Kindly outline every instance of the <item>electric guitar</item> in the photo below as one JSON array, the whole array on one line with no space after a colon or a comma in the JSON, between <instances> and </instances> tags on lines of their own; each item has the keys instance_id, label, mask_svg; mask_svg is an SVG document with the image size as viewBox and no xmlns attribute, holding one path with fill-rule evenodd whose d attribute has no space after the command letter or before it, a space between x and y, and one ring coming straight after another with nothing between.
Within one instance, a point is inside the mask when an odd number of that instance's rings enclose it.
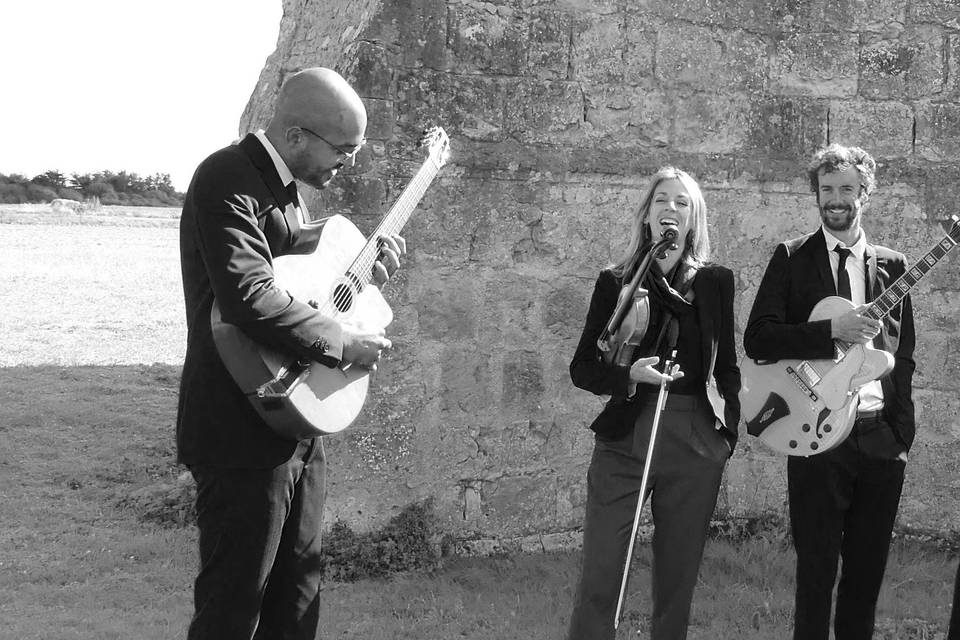
<instances>
[{"instance_id":1,"label":"electric guitar","mask_svg":"<svg viewBox=\"0 0 960 640\"><path fill-rule=\"evenodd\" d=\"M373 264L379 258L379 236L398 233L408 220L427 189L449 156L449 139L441 127L428 130L421 143L428 148L427 158L368 240L346 217L336 215L326 219L316 249L312 254L277 256L273 262L275 284L297 299L308 303L324 315L361 330L372 332L384 330L393 320L392 311L376 286L365 286L371 281ZM228 370L260 415L275 432L287 438L300 440L339 432L351 424L362 409L369 385L369 370L349 363L333 368L278 351L254 341L236 326L223 321L215 300L210 316L214 340L220 356Z\"/></svg>"},{"instance_id":2,"label":"electric guitar","mask_svg":"<svg viewBox=\"0 0 960 640\"><path fill-rule=\"evenodd\" d=\"M894 366L894 355L867 345L836 340L834 358L826 360L786 360L760 362L746 357L740 363L742 386L740 395L742 411L749 435L759 438L779 453L796 456L810 456L828 451L843 441L849 434L856 418L858 390L861 386L888 373ZM960 219L952 215L952 226L946 236L871 303L860 315L881 321L906 295L960 240ZM809 321L837 318L856 306L844 297L829 296L818 303L811 312Z\"/></svg>"}]
</instances>

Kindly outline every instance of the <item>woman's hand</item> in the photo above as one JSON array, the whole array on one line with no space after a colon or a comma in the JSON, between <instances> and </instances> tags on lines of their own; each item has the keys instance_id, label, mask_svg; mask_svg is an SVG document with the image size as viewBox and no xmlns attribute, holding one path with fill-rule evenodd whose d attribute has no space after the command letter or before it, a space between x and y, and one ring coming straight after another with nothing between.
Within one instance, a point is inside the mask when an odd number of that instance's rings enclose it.
<instances>
[{"instance_id":1,"label":"woman's hand","mask_svg":"<svg viewBox=\"0 0 960 640\"><path fill-rule=\"evenodd\" d=\"M629 376L632 383L643 384L649 384L658 386L664 382L671 382L683 377L684 373L675 366L673 375L666 375L654 369L654 365L658 364L660 359L656 356L639 358L631 367Z\"/></svg>"}]
</instances>

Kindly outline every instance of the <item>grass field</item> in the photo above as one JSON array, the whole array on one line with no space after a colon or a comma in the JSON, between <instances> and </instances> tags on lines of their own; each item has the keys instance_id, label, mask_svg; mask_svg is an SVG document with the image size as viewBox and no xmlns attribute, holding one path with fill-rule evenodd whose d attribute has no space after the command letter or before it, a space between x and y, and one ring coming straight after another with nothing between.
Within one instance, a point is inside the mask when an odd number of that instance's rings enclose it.
<instances>
[{"instance_id":1,"label":"grass field","mask_svg":"<svg viewBox=\"0 0 960 640\"><path fill-rule=\"evenodd\" d=\"M0 225L0 336L0 628L0 640L121 639L174 639L184 637L191 610L191 584L196 564L194 529L158 523L135 499L145 491L177 490L181 470L173 464L173 425L183 334L175 227L28 224L22 223ZM426 574L403 574L390 579L327 584L323 600L324 638L409 639L542 640L563 638L578 570L577 552L446 559L442 569ZM695 601L690 639L755 639L778 640L789 637L792 603L793 553L780 536L761 536L746 541L712 540L708 546ZM881 599L877 639L943 639L956 558L934 547L901 540L895 543ZM621 638L642 638L649 621L649 553L643 546L637 556Z\"/></svg>"}]
</instances>

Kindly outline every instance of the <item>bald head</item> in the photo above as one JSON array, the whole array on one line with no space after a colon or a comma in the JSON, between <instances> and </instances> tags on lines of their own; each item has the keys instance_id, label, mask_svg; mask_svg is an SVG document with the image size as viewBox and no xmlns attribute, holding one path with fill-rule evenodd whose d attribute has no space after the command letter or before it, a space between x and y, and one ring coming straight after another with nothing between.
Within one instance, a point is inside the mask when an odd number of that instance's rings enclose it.
<instances>
[{"instance_id":1,"label":"bald head","mask_svg":"<svg viewBox=\"0 0 960 640\"><path fill-rule=\"evenodd\" d=\"M266 130L266 135L296 178L318 188L324 188L343 166L353 166L355 154L350 152L362 146L368 116L360 97L341 75L328 68L316 67L303 70L291 76L284 82L277 99L273 116Z\"/></svg>"},{"instance_id":2,"label":"bald head","mask_svg":"<svg viewBox=\"0 0 960 640\"><path fill-rule=\"evenodd\" d=\"M289 77L284 83L278 96L271 127L276 123L285 128L293 126L304 126L327 135L337 134L348 137L362 134L366 126L366 112L360 97L341 75L329 68L316 67L303 70Z\"/></svg>"}]
</instances>

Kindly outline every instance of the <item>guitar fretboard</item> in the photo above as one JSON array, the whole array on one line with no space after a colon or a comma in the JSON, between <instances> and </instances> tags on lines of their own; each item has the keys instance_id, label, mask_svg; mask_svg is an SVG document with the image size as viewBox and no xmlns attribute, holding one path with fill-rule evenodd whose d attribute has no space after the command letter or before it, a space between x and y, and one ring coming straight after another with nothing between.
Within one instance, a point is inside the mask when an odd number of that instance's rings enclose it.
<instances>
[{"instance_id":1,"label":"guitar fretboard","mask_svg":"<svg viewBox=\"0 0 960 640\"><path fill-rule=\"evenodd\" d=\"M408 221L414 210L438 172L441 165L431 153L405 188L392 208L382 219L348 270L348 274L365 285L372 279L372 268L380 253L379 238L384 235L390 235L398 233Z\"/></svg>"},{"instance_id":2,"label":"guitar fretboard","mask_svg":"<svg viewBox=\"0 0 960 640\"><path fill-rule=\"evenodd\" d=\"M862 315L875 320L880 320L899 304L906 295L958 242L953 236L960 234L955 224L954 230L937 244L880 295Z\"/></svg>"}]
</instances>

